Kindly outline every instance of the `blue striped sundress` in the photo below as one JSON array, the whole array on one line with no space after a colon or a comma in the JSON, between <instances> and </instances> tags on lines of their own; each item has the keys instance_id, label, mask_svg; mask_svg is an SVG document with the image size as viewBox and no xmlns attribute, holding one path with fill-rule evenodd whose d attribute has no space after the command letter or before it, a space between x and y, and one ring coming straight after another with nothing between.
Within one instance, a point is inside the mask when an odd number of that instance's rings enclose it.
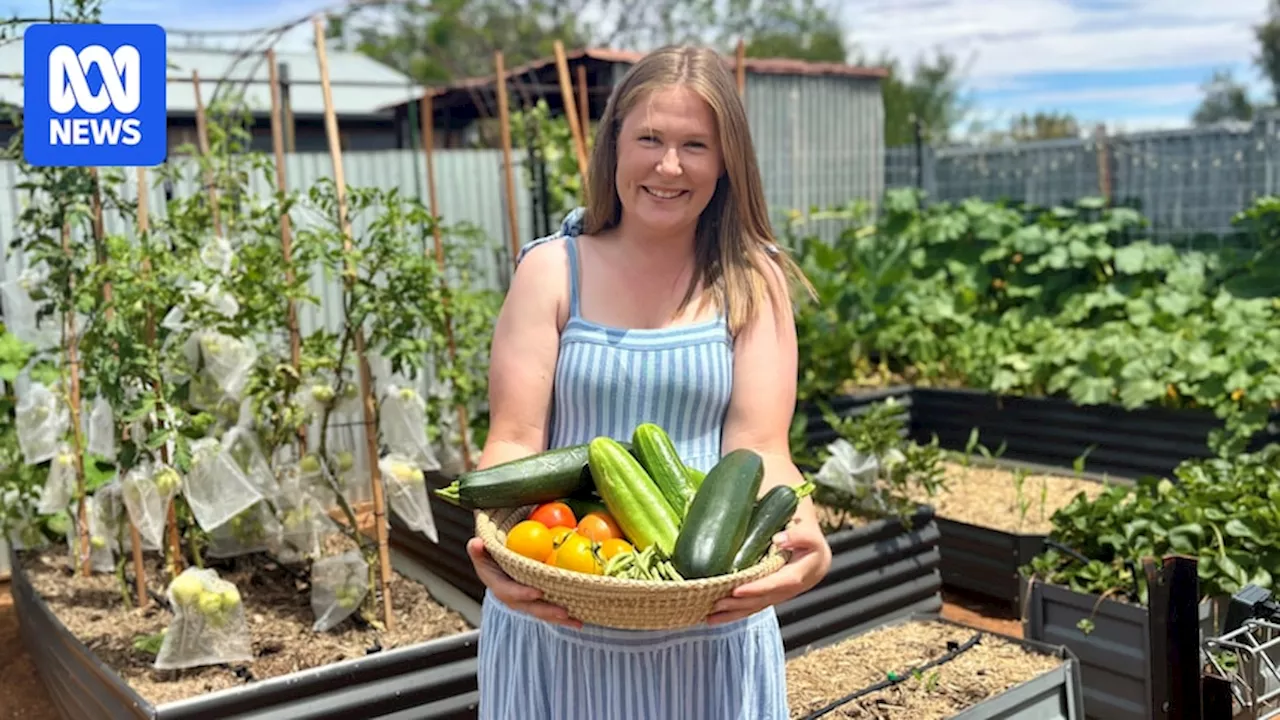
<instances>
[{"instance_id":1,"label":"blue striped sundress","mask_svg":"<svg viewBox=\"0 0 1280 720\"><path fill-rule=\"evenodd\" d=\"M788 718L784 651L775 611L770 608L733 623L665 631L630 631L586 625L579 630L552 624L510 609L488 592L483 603L478 653L479 713L481 720L778 720ZM679 454L692 466L707 472L720 458L722 428L732 388L733 347L724 318L671 329L624 329L599 325L580 317L576 237L581 231L582 208L568 214L559 232L531 242L521 250L520 259L536 245L563 239L570 268L570 313L560 339L554 383L550 447L562 447L587 442L600 434L627 440L637 423L654 422L667 429Z\"/></svg>"}]
</instances>

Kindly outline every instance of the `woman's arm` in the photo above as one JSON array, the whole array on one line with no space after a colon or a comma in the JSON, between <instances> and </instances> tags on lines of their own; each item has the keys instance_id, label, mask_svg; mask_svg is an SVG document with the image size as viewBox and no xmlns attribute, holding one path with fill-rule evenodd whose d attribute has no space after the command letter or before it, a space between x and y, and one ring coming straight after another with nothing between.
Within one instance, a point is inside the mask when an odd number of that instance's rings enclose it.
<instances>
[{"instance_id":1,"label":"woman's arm","mask_svg":"<svg viewBox=\"0 0 1280 720\"><path fill-rule=\"evenodd\" d=\"M518 266L496 323L492 343L489 378L490 430L478 466L484 468L537 453L547 448L551 396L567 279L567 259L562 242L551 242L532 249ZM542 601L540 590L513 581L488 554L481 539L473 538L466 545L477 575L495 597L511 608L551 622L580 627L581 623L570 618L564 608Z\"/></svg>"},{"instance_id":2,"label":"woman's arm","mask_svg":"<svg viewBox=\"0 0 1280 720\"><path fill-rule=\"evenodd\" d=\"M529 250L517 269L495 324L490 357L489 381L490 428L478 466L484 468L537 453L547 449L552 382L557 358L562 297L567 283L566 256L562 242L551 242Z\"/></svg>"},{"instance_id":3,"label":"woman's arm","mask_svg":"<svg viewBox=\"0 0 1280 720\"><path fill-rule=\"evenodd\" d=\"M764 261L771 291L785 301L762 303L754 320L735 340L733 389L722 440L722 453L741 448L752 449L763 458L765 471L761 493L777 485L797 485L804 481L790 454L789 431L795 407L798 355L795 325L783 274L774 262ZM800 501L793 523L774 542L793 553L788 565L776 573L738 588L732 597L719 602L709 622L726 622L744 617L771 605L776 605L816 585L825 575L831 563L831 551L820 528L812 499L807 497Z\"/></svg>"}]
</instances>

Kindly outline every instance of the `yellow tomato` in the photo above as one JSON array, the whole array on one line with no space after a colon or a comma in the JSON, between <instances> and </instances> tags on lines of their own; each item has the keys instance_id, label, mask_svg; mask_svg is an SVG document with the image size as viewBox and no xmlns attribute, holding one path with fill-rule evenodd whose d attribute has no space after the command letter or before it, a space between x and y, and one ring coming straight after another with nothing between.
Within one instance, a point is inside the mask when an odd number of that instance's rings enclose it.
<instances>
[{"instance_id":1,"label":"yellow tomato","mask_svg":"<svg viewBox=\"0 0 1280 720\"><path fill-rule=\"evenodd\" d=\"M584 516L577 526L577 532L588 537L596 542L602 543L609 539L621 539L624 535L614 519L608 513L593 512Z\"/></svg>"},{"instance_id":2,"label":"yellow tomato","mask_svg":"<svg viewBox=\"0 0 1280 720\"><path fill-rule=\"evenodd\" d=\"M506 547L516 553L529 558L540 561L547 557L553 548L553 539L552 532L539 522L526 520L519 523L510 530L507 536Z\"/></svg>"},{"instance_id":3,"label":"yellow tomato","mask_svg":"<svg viewBox=\"0 0 1280 720\"><path fill-rule=\"evenodd\" d=\"M554 552L552 565L562 569L596 575L602 574L603 566L595 551L595 547L591 540L583 536L574 534L568 537Z\"/></svg>"},{"instance_id":4,"label":"yellow tomato","mask_svg":"<svg viewBox=\"0 0 1280 720\"><path fill-rule=\"evenodd\" d=\"M600 556L606 562L621 552L633 552L634 548L631 544L624 540L616 538L610 538L600 542Z\"/></svg>"}]
</instances>

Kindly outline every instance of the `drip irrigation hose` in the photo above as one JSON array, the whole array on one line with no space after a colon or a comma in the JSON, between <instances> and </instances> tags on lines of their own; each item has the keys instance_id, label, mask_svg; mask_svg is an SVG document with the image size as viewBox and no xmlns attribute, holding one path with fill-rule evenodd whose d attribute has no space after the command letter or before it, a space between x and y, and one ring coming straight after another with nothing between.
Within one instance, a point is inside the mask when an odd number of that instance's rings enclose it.
<instances>
[{"instance_id":1,"label":"drip irrigation hose","mask_svg":"<svg viewBox=\"0 0 1280 720\"><path fill-rule=\"evenodd\" d=\"M949 662L978 644L985 633L977 632L966 642L949 650L943 655L929 662L902 673L890 673L886 679L849 694L806 716L801 720L816 720L844 705L865 695L894 686L917 674Z\"/></svg>"}]
</instances>

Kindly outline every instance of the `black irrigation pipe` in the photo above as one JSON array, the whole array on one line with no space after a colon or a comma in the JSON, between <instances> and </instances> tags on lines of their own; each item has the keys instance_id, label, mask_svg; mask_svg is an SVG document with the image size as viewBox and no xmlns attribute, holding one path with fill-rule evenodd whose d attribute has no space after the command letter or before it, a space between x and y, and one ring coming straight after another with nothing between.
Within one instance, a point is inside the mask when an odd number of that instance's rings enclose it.
<instances>
[{"instance_id":1,"label":"black irrigation pipe","mask_svg":"<svg viewBox=\"0 0 1280 720\"><path fill-rule=\"evenodd\" d=\"M888 678L872 685L845 696L822 708L806 716L801 720L813 720L822 717L840 707L867 694L894 686L903 682L907 679L932 668L949 662L978 644L983 636L984 632L977 632L962 645L951 647L954 643L948 642L949 649L947 653L927 663L902 673L890 673Z\"/></svg>"},{"instance_id":2,"label":"black irrigation pipe","mask_svg":"<svg viewBox=\"0 0 1280 720\"><path fill-rule=\"evenodd\" d=\"M1066 554L1081 564L1086 565L1090 562L1090 559L1076 550L1051 539L1045 539L1046 546L1059 550ZM1123 562L1125 566L1130 572L1133 579L1133 597L1136 602L1141 595L1138 572L1135 563L1131 560L1126 559Z\"/></svg>"}]
</instances>

